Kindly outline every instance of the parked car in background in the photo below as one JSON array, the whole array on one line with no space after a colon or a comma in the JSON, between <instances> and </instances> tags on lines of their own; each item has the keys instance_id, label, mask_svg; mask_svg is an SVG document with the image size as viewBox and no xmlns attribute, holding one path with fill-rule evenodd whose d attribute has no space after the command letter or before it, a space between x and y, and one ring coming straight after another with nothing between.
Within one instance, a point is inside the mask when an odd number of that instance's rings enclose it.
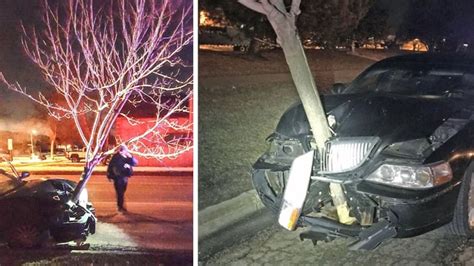
<instances>
[{"instance_id":1,"label":"parked car in background","mask_svg":"<svg viewBox=\"0 0 474 266\"><path fill-rule=\"evenodd\" d=\"M12 164L8 163L9 168L0 167L0 238L7 242L11 247L20 248L28 248L37 247L48 240L49 235L57 243L76 241L81 244L89 234L95 234L96 220L93 206L88 200L87 190L84 189L79 198L79 202L75 203L70 200L71 195L76 185L73 181L62 179L41 179L27 180L28 172L18 172Z\"/></svg>"},{"instance_id":2,"label":"parked car in background","mask_svg":"<svg viewBox=\"0 0 474 266\"><path fill-rule=\"evenodd\" d=\"M65 153L65 157L73 162L80 162L81 160L86 158L86 148L81 148L83 149L79 149L70 151L66 151Z\"/></svg>"},{"instance_id":3,"label":"parked car in background","mask_svg":"<svg viewBox=\"0 0 474 266\"><path fill-rule=\"evenodd\" d=\"M253 184L263 203L277 214L281 225L290 230L300 227L306 227L308 231L301 233L301 238L316 241L328 241L340 237L356 238L351 249L374 249L386 239L409 237L425 233L445 225L450 233L465 236L474 236L474 160L474 58L464 55L448 54L412 54L385 59L371 66L348 85L338 84L334 86L333 95L323 95L322 100L333 136L327 141L324 150L317 150L303 106L299 103L289 108L282 116L274 132L268 138L268 149L253 166Z\"/></svg>"},{"instance_id":4,"label":"parked car in background","mask_svg":"<svg viewBox=\"0 0 474 266\"><path fill-rule=\"evenodd\" d=\"M250 45L251 39L238 27L233 26L219 27L206 26L204 27L199 27L199 45L228 45L232 46L234 50L243 52L247 51Z\"/></svg>"}]
</instances>

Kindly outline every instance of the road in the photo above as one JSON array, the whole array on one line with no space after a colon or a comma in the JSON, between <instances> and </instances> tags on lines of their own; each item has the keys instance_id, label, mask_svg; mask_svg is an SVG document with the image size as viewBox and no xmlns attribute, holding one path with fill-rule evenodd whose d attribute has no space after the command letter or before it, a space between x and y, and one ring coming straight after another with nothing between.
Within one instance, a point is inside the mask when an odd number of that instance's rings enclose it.
<instances>
[{"instance_id":1,"label":"road","mask_svg":"<svg viewBox=\"0 0 474 266\"><path fill-rule=\"evenodd\" d=\"M153 263L158 262L153 259L143 261L144 257L142 253L159 255L160 262L192 262L193 223L192 212L193 188L192 175L178 176L134 176L130 179L126 194L126 205L129 213L123 214L117 212L113 184L102 175L93 175L87 185L90 201L95 205L98 222L96 234L89 237L87 241L90 245L90 249L85 251L75 250L65 256L64 251L53 252L49 250L35 251L40 254L47 254L48 258L47 262L80 262L88 263L90 258L102 254L112 254L121 255L128 254L126 259L131 259L129 263ZM33 254L30 261L23 253L17 262L27 262L38 261L32 252L28 254ZM78 181L79 177L75 175L61 176L63 178ZM75 253L77 258L86 256L85 260L73 260L70 255ZM117 262L113 260L97 260L104 263ZM0 247L0 266L4 252ZM35 175L30 178L36 178L47 177L45 175ZM54 175L47 175L50 179L60 177ZM173 254L179 257L177 261ZM132 259L134 254L138 259Z\"/></svg>"}]
</instances>

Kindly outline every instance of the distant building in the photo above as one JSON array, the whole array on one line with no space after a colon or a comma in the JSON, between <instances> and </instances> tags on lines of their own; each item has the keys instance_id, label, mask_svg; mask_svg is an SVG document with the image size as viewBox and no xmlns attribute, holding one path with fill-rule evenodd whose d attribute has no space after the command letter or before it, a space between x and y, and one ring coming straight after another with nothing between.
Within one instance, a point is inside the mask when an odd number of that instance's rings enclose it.
<instances>
[{"instance_id":1,"label":"distant building","mask_svg":"<svg viewBox=\"0 0 474 266\"><path fill-rule=\"evenodd\" d=\"M123 117L119 117L116 122L112 135L117 139L125 140L137 135L146 131L150 124L154 124L156 112L153 108L147 108L147 106L143 106L139 108L131 108L129 116L140 123L136 125L131 125L127 119ZM144 158L138 157L140 167L141 166L177 167L193 167L193 150L190 150L183 153L175 158L159 160L152 158ZM185 131L179 131L163 126L157 129L158 133L166 140L173 139L180 139L180 141L192 143L193 135L192 129ZM193 119L193 102L191 97L187 103L190 111L189 113L177 113L170 116L169 120L177 123L181 125L188 123L192 123ZM150 145L157 145L150 142L147 143ZM168 148L164 146L162 147L165 151ZM146 139L143 143L147 144Z\"/></svg>"}]
</instances>

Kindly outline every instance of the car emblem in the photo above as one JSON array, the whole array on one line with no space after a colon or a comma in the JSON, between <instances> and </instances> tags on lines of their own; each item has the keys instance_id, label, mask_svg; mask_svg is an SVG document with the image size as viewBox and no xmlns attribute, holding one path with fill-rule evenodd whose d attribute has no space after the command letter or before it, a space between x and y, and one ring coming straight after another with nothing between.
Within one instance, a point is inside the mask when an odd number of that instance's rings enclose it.
<instances>
[{"instance_id":1,"label":"car emblem","mask_svg":"<svg viewBox=\"0 0 474 266\"><path fill-rule=\"evenodd\" d=\"M336 119L334 115L328 115L327 118L328 123L329 127L334 128L334 127L336 124Z\"/></svg>"}]
</instances>

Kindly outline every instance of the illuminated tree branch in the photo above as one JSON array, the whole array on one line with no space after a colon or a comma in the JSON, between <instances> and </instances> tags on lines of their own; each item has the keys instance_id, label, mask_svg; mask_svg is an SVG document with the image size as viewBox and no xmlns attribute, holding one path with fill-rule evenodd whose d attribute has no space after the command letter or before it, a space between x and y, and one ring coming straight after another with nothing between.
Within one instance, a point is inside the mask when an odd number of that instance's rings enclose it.
<instances>
[{"instance_id":1,"label":"illuminated tree branch","mask_svg":"<svg viewBox=\"0 0 474 266\"><path fill-rule=\"evenodd\" d=\"M71 118L87 150L85 170L74 194L75 199L87 182L94 168L105 156L114 152L117 147L107 150L106 143L118 117L123 117L133 125L137 119L130 116L130 108L152 108L157 112L152 121L148 121L146 132L137 132L136 136L128 140L123 140L129 147L133 153L149 158L172 158L192 148L192 142L166 137L166 132L189 132L193 129L190 121L185 123L172 120L172 114L191 112L186 105L192 92L192 73L191 64L182 59L183 49L192 44L193 37L192 24L192 0L175 1L169 0L119 0L115 1L71 0L50 2L43 0L42 29L28 29L22 26L24 33L22 44L26 53L37 66L56 94L60 95L63 100L54 102L42 94L34 96L18 83L10 82L0 73L0 80L11 89L20 93L48 109L50 115L58 119ZM83 125L85 120L89 121L88 126Z\"/></svg>"}]
</instances>

